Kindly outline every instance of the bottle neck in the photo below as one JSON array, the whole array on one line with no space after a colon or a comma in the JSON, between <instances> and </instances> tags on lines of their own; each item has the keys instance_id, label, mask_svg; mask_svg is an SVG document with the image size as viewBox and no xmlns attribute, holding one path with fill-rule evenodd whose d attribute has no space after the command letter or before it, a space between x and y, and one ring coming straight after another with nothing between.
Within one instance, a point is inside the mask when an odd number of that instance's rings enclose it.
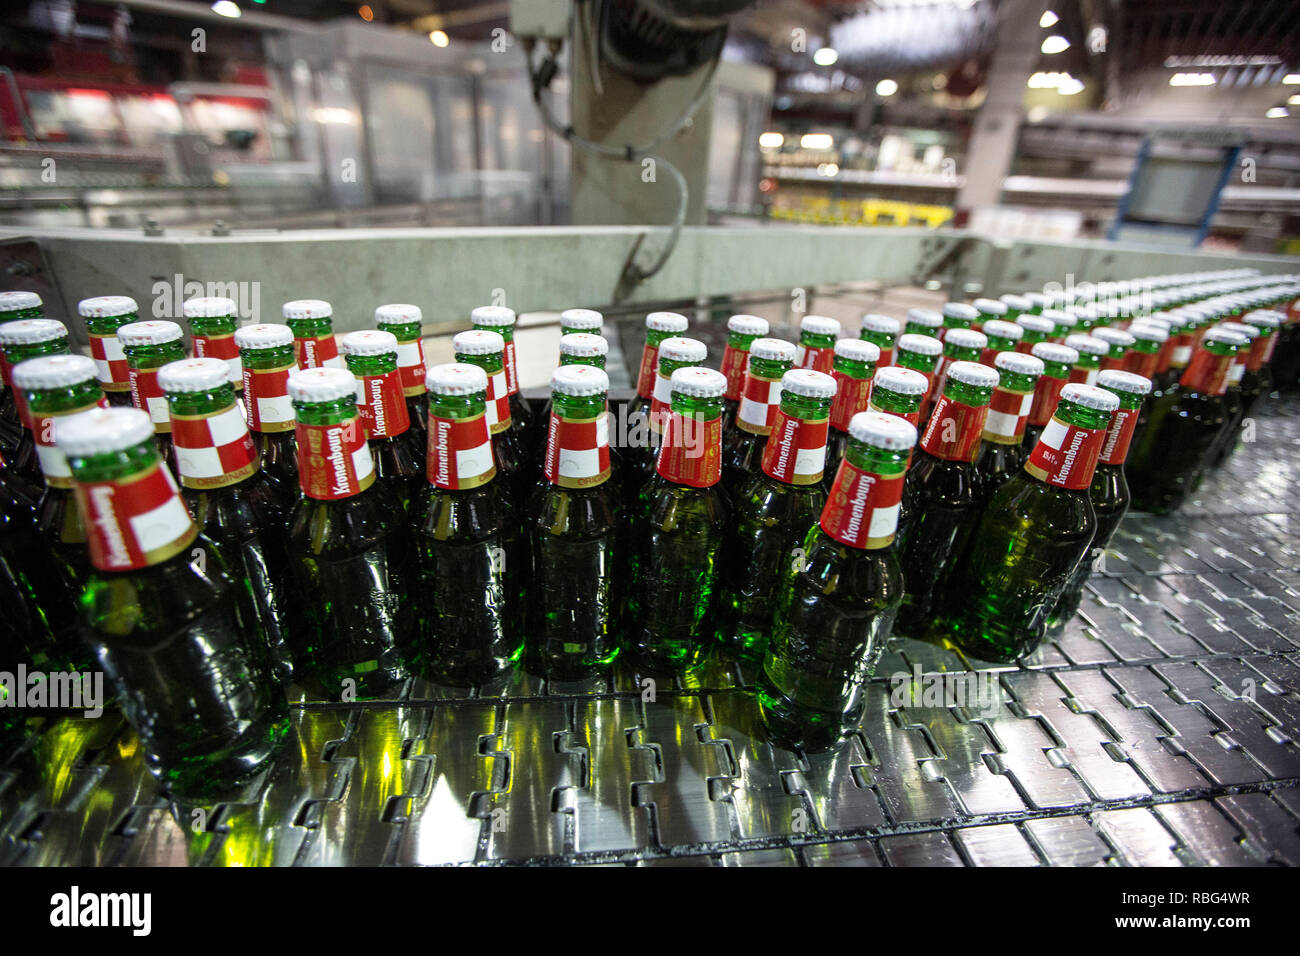
<instances>
[{"instance_id":1,"label":"bottle neck","mask_svg":"<svg viewBox=\"0 0 1300 956\"><path fill-rule=\"evenodd\" d=\"M664 440L656 462L656 473L671 483L697 488L708 488L717 484L721 476L721 452L723 396L701 398L674 393L670 413L665 422Z\"/></svg>"},{"instance_id":2,"label":"bottle neck","mask_svg":"<svg viewBox=\"0 0 1300 956\"><path fill-rule=\"evenodd\" d=\"M4 350L4 357L10 367L17 365L26 360L47 355L63 355L70 354L70 348L66 337L61 337L44 342L27 344L18 344L6 346Z\"/></svg>"},{"instance_id":3,"label":"bottle neck","mask_svg":"<svg viewBox=\"0 0 1300 956\"><path fill-rule=\"evenodd\" d=\"M830 418L831 427L841 432L846 432L853 415L866 410L869 404L875 368L874 363L855 361L837 355L832 373L838 387L831 405Z\"/></svg>"},{"instance_id":4,"label":"bottle neck","mask_svg":"<svg viewBox=\"0 0 1300 956\"><path fill-rule=\"evenodd\" d=\"M791 362L766 360L751 355L748 371L745 378L735 424L740 429L751 434L765 437L769 434L775 421L781 392L780 382L785 373L793 367Z\"/></svg>"},{"instance_id":5,"label":"bottle neck","mask_svg":"<svg viewBox=\"0 0 1300 956\"><path fill-rule=\"evenodd\" d=\"M188 488L208 490L235 485L251 477L261 468L258 452L236 403L234 385L226 384L210 391L198 392L168 393L167 398L171 417L172 433L181 485Z\"/></svg>"},{"instance_id":6,"label":"bottle neck","mask_svg":"<svg viewBox=\"0 0 1300 956\"><path fill-rule=\"evenodd\" d=\"M304 494L314 499L328 501L352 497L368 489L375 479L374 467L354 395L324 402L295 402L299 484Z\"/></svg>"},{"instance_id":7,"label":"bottle neck","mask_svg":"<svg viewBox=\"0 0 1300 956\"><path fill-rule=\"evenodd\" d=\"M727 378L727 389L725 397L731 401L738 401L743 387L745 372L750 356L750 348L754 340L760 336L731 332L722 358L721 371Z\"/></svg>"},{"instance_id":8,"label":"bottle neck","mask_svg":"<svg viewBox=\"0 0 1300 956\"><path fill-rule=\"evenodd\" d=\"M881 449L851 438L820 517L819 524L823 532L839 543L858 550L876 550L890 546L895 538L909 451Z\"/></svg>"},{"instance_id":9,"label":"bottle neck","mask_svg":"<svg viewBox=\"0 0 1300 956\"><path fill-rule=\"evenodd\" d=\"M503 433L512 427L512 415L509 402L510 393L508 377L505 366L504 353L477 354L455 353L455 361L478 366L483 369L488 378L487 402L486 413L489 430L492 435Z\"/></svg>"},{"instance_id":10,"label":"bottle neck","mask_svg":"<svg viewBox=\"0 0 1300 956\"><path fill-rule=\"evenodd\" d=\"M1202 343L1196 350L1185 371L1178 380L1181 391L1212 396L1221 396L1226 392L1228 384L1228 374L1236 349L1230 345L1212 341Z\"/></svg>"},{"instance_id":11,"label":"bottle neck","mask_svg":"<svg viewBox=\"0 0 1300 956\"><path fill-rule=\"evenodd\" d=\"M488 484L497 473L486 416L486 391L464 395L445 395L434 393L429 398L426 477L431 486L447 491L469 490Z\"/></svg>"},{"instance_id":12,"label":"bottle neck","mask_svg":"<svg viewBox=\"0 0 1300 956\"><path fill-rule=\"evenodd\" d=\"M1024 473L1048 485L1071 490L1086 490L1090 485L1101 451L1111 414L1066 401L1061 400L1024 465Z\"/></svg>"},{"instance_id":13,"label":"bottle neck","mask_svg":"<svg viewBox=\"0 0 1300 956\"><path fill-rule=\"evenodd\" d=\"M591 488L605 483L612 475L608 432L607 395L603 392L588 396L575 396L553 389L552 403L543 468L544 477L554 486L571 489Z\"/></svg>"},{"instance_id":14,"label":"bottle neck","mask_svg":"<svg viewBox=\"0 0 1300 956\"><path fill-rule=\"evenodd\" d=\"M329 317L305 319L288 319L287 323L294 337L293 347L297 364L304 369L319 367L343 367L343 362L338 352L338 347L332 328L332 322Z\"/></svg>"},{"instance_id":15,"label":"bottle neck","mask_svg":"<svg viewBox=\"0 0 1300 956\"><path fill-rule=\"evenodd\" d=\"M1005 370L999 370L1000 380L992 395L982 438L995 444L1016 445L1021 443L1032 410L1037 376L1021 374Z\"/></svg>"},{"instance_id":16,"label":"bottle neck","mask_svg":"<svg viewBox=\"0 0 1300 956\"><path fill-rule=\"evenodd\" d=\"M395 352L367 356L346 355L346 365L358 381L357 405L369 439L374 440L393 439L409 430L410 420L397 363L397 356Z\"/></svg>"},{"instance_id":17,"label":"bottle neck","mask_svg":"<svg viewBox=\"0 0 1300 956\"><path fill-rule=\"evenodd\" d=\"M581 365L585 365L600 369L606 369L606 356L599 355L589 356L582 356L562 353L559 364L562 366Z\"/></svg>"},{"instance_id":18,"label":"bottle neck","mask_svg":"<svg viewBox=\"0 0 1300 956\"><path fill-rule=\"evenodd\" d=\"M808 485L818 483L823 476L828 435L829 417L832 399L801 396L786 391L783 396L771 431L766 441L761 461L762 471L774 480L793 485Z\"/></svg>"},{"instance_id":19,"label":"bottle neck","mask_svg":"<svg viewBox=\"0 0 1300 956\"><path fill-rule=\"evenodd\" d=\"M1100 464L1119 466L1124 464L1137 423L1144 396L1120 391L1115 391L1120 400L1120 406L1112 415L1103 440L1100 455Z\"/></svg>"},{"instance_id":20,"label":"bottle neck","mask_svg":"<svg viewBox=\"0 0 1300 956\"><path fill-rule=\"evenodd\" d=\"M58 488L71 488L73 484L72 474L65 455L55 443L55 419L107 405L101 388L94 378L62 388L28 390L23 395L24 426L29 430L46 486Z\"/></svg>"},{"instance_id":21,"label":"bottle neck","mask_svg":"<svg viewBox=\"0 0 1300 956\"><path fill-rule=\"evenodd\" d=\"M392 323L380 322L377 327L382 331L386 331L394 335L398 340L397 363L404 395L408 397L426 395L425 377L427 372L421 338L421 326L419 322L403 323Z\"/></svg>"},{"instance_id":22,"label":"bottle neck","mask_svg":"<svg viewBox=\"0 0 1300 956\"><path fill-rule=\"evenodd\" d=\"M900 348L897 359L897 365L917 371L929 376L933 375L939 356L930 356Z\"/></svg>"},{"instance_id":23,"label":"bottle neck","mask_svg":"<svg viewBox=\"0 0 1300 956\"><path fill-rule=\"evenodd\" d=\"M293 407L287 389L289 373L296 367L292 344L269 348L241 350L242 377L247 423L252 431L262 433L278 433L293 431L295 419Z\"/></svg>"},{"instance_id":24,"label":"bottle neck","mask_svg":"<svg viewBox=\"0 0 1300 956\"><path fill-rule=\"evenodd\" d=\"M932 456L943 460L973 462L978 450L987 417L992 388L977 387L954 381L949 381L927 424L920 446Z\"/></svg>"},{"instance_id":25,"label":"bottle neck","mask_svg":"<svg viewBox=\"0 0 1300 956\"><path fill-rule=\"evenodd\" d=\"M868 410L892 414L905 419L915 426L919 423L920 408L924 396L920 394L903 394L881 386L876 381L871 392Z\"/></svg>"}]
</instances>

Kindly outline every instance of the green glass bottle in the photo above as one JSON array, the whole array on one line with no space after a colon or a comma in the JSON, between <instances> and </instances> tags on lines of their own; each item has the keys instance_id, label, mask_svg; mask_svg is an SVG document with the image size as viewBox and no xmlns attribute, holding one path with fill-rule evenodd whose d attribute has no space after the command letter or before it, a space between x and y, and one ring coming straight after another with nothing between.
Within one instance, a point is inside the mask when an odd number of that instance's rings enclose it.
<instances>
[{"instance_id":1,"label":"green glass bottle","mask_svg":"<svg viewBox=\"0 0 1300 956\"><path fill-rule=\"evenodd\" d=\"M1098 376L1098 387L1115 394L1120 402L1118 408L1112 413L1089 490L1096 525L1087 555L1075 568L1048 619L1048 635L1057 636L1078 611L1087 581L1128 509L1130 497L1123 467L1140 409L1151 388L1151 380L1123 370L1105 370Z\"/></svg>"},{"instance_id":2,"label":"green glass bottle","mask_svg":"<svg viewBox=\"0 0 1300 956\"><path fill-rule=\"evenodd\" d=\"M1023 446L1024 434L1033 405L1037 383L1045 368L1043 361L1032 355L1003 351L994 359L994 367L999 375L999 382L992 395L975 464L981 501L987 502L1001 485L1019 473L1028 453Z\"/></svg>"},{"instance_id":3,"label":"green glass bottle","mask_svg":"<svg viewBox=\"0 0 1300 956\"><path fill-rule=\"evenodd\" d=\"M343 357L339 354L338 345L332 326L332 305L325 300L305 299L287 302L282 307L282 316L292 333L296 364L301 369L324 367L342 369L346 367Z\"/></svg>"},{"instance_id":4,"label":"green glass bottle","mask_svg":"<svg viewBox=\"0 0 1300 956\"><path fill-rule=\"evenodd\" d=\"M1070 371L1079 360L1079 354L1075 349L1053 342L1035 344L1031 354L1043 362L1044 368L1036 383L1034 396L1025 430L1022 446L1026 455L1033 450L1042 431L1051 419L1059 399L1060 392L1069 379Z\"/></svg>"},{"instance_id":5,"label":"green glass bottle","mask_svg":"<svg viewBox=\"0 0 1300 956\"><path fill-rule=\"evenodd\" d=\"M1042 314L1027 314L1019 317L1016 321L1021 330L1021 336L1015 344L1015 351L1031 355L1033 346L1042 342L1047 342L1055 336L1056 324L1050 317L1046 317Z\"/></svg>"},{"instance_id":6,"label":"green glass bottle","mask_svg":"<svg viewBox=\"0 0 1300 956\"><path fill-rule=\"evenodd\" d=\"M408 510L411 496L421 488L425 449L418 441L418 433L412 429L398 366L398 342L393 334L378 330L360 330L345 334L340 343L347 368L356 378L358 407L370 449L375 461L376 478Z\"/></svg>"},{"instance_id":7,"label":"green glass bottle","mask_svg":"<svg viewBox=\"0 0 1300 956\"><path fill-rule=\"evenodd\" d=\"M242 369L238 347L235 341L235 333L238 322L238 306L232 299L224 297L197 297L186 300L181 309L190 327L194 357L219 359L228 365L230 382L237 395L242 391L243 385Z\"/></svg>"},{"instance_id":8,"label":"green glass bottle","mask_svg":"<svg viewBox=\"0 0 1300 956\"><path fill-rule=\"evenodd\" d=\"M1245 403L1242 386L1254 348L1254 342L1259 332L1253 325L1237 322L1221 322L1215 328L1237 334L1246 339L1246 344L1239 348L1228 371L1224 396L1225 424L1207 453L1207 466L1195 480L1193 491L1199 486L1209 468L1221 466L1237 447Z\"/></svg>"},{"instance_id":9,"label":"green glass bottle","mask_svg":"<svg viewBox=\"0 0 1300 956\"><path fill-rule=\"evenodd\" d=\"M138 322L138 306L134 299L126 296L102 296L80 300L78 310L86 325L92 358L96 363L101 387L111 406L132 407L129 365L122 344L117 335L121 326Z\"/></svg>"},{"instance_id":10,"label":"green glass bottle","mask_svg":"<svg viewBox=\"0 0 1300 956\"><path fill-rule=\"evenodd\" d=\"M879 314L866 314L861 321L860 338L877 346L879 354L876 366L882 368L893 364L897 339L902 333L902 323L896 318Z\"/></svg>"},{"instance_id":11,"label":"green glass bottle","mask_svg":"<svg viewBox=\"0 0 1300 956\"><path fill-rule=\"evenodd\" d=\"M292 630L295 662L305 662L330 695L349 699L375 696L392 690L411 674L416 628L410 536L400 503L378 483L356 402L355 379L350 371L322 366L290 375L288 387L297 417L298 474L302 494L291 515L288 533L291 581L302 603Z\"/></svg>"},{"instance_id":12,"label":"green glass bottle","mask_svg":"<svg viewBox=\"0 0 1300 956\"><path fill-rule=\"evenodd\" d=\"M561 335L565 336L576 333L603 336L603 315L598 311L582 308L571 308L561 312L560 317Z\"/></svg>"},{"instance_id":13,"label":"green glass bottle","mask_svg":"<svg viewBox=\"0 0 1300 956\"><path fill-rule=\"evenodd\" d=\"M637 378L636 395L628 405L627 421L632 424L640 418L648 418L653 396L658 367L658 349L661 342L670 337L683 335L690 324L685 316L670 312L651 312L645 319L646 337Z\"/></svg>"},{"instance_id":14,"label":"green glass bottle","mask_svg":"<svg viewBox=\"0 0 1300 956\"><path fill-rule=\"evenodd\" d=\"M1243 405L1243 419L1250 417L1259 398L1273 391L1275 381L1271 368L1279 335L1279 331L1286 320L1285 313L1264 309L1256 309L1246 313L1241 321L1257 329L1257 335L1252 344L1252 351L1242 383Z\"/></svg>"},{"instance_id":15,"label":"green glass bottle","mask_svg":"<svg viewBox=\"0 0 1300 956\"><path fill-rule=\"evenodd\" d=\"M1020 316L1030 313L1033 304L1027 297L1011 293L1007 293L999 296L999 300L1006 308L1006 312L1002 318L1006 321L1013 323L1017 321Z\"/></svg>"},{"instance_id":16,"label":"green glass bottle","mask_svg":"<svg viewBox=\"0 0 1300 956\"><path fill-rule=\"evenodd\" d=\"M1077 565L1084 560L1097 525L1088 491L1111 416L1118 407L1116 395L1093 386L1068 383L1062 390L1056 413L1020 473L995 492L970 538L971 545L946 585L937 630L975 658L1001 662L1020 660L1033 651L1046 635L1048 620Z\"/></svg>"},{"instance_id":17,"label":"green glass bottle","mask_svg":"<svg viewBox=\"0 0 1300 956\"><path fill-rule=\"evenodd\" d=\"M781 402L762 457L760 474L749 477L732 501L733 520L724 539L717 635L723 651L744 662L757 663L762 659L772 622L776 583L822 511L825 500L823 480L831 407L837 388L835 378L811 369L794 369L783 375ZM858 340L843 340L863 348L875 348Z\"/></svg>"},{"instance_id":18,"label":"green glass bottle","mask_svg":"<svg viewBox=\"0 0 1300 956\"><path fill-rule=\"evenodd\" d=\"M377 329L394 335L398 342L398 369L411 427L414 432L412 440L422 448L427 440L427 420L426 363L422 343L423 321L422 309L413 304L386 304L376 308L374 316Z\"/></svg>"},{"instance_id":19,"label":"green glass bottle","mask_svg":"<svg viewBox=\"0 0 1300 956\"><path fill-rule=\"evenodd\" d=\"M47 624L48 645L28 660L46 669L84 669L93 657L79 637L76 602L92 572L86 544L87 538L73 492L73 478L65 456L55 443L56 424L61 418L106 405L93 360L81 355L55 355L25 359L12 369L13 386L21 395L28 419L23 442L30 442L44 485L28 528L15 522L5 536L15 546L11 562Z\"/></svg>"},{"instance_id":20,"label":"green glass bottle","mask_svg":"<svg viewBox=\"0 0 1300 956\"><path fill-rule=\"evenodd\" d=\"M1127 474L1132 493L1132 506L1139 510L1163 515L1178 509L1192 491L1198 477L1207 465L1207 454L1228 420L1224 396L1228 372L1237 351L1249 344L1244 337L1224 330L1212 329L1205 333L1179 383L1152 402L1149 421L1130 451Z\"/></svg>"},{"instance_id":21,"label":"green glass bottle","mask_svg":"<svg viewBox=\"0 0 1300 956\"><path fill-rule=\"evenodd\" d=\"M868 410L872 389L872 384L880 358L880 350L875 344L862 339L840 339L835 345L835 360L832 375L836 385L835 396L831 407L830 420L823 485L828 490L836 475L848 441L848 426L855 414Z\"/></svg>"},{"instance_id":22,"label":"green glass bottle","mask_svg":"<svg viewBox=\"0 0 1300 956\"><path fill-rule=\"evenodd\" d=\"M724 405L723 429L725 435L733 428L743 389L752 342L769 334L769 323L764 319L756 316L740 314L730 316L727 321L728 338L720 367L728 382Z\"/></svg>"},{"instance_id":23,"label":"green glass bottle","mask_svg":"<svg viewBox=\"0 0 1300 956\"><path fill-rule=\"evenodd\" d=\"M192 358L161 367L157 378L169 404L176 465L183 497L202 534L215 541L251 590L256 612L267 641L274 673L285 682L295 674L288 633L295 603L288 594L288 557L283 538L289 514L275 484L262 473L259 454L237 403L227 361L216 358Z\"/></svg>"},{"instance_id":24,"label":"green glass bottle","mask_svg":"<svg viewBox=\"0 0 1300 956\"><path fill-rule=\"evenodd\" d=\"M1109 354L1110 346L1104 341L1091 335L1077 333L1067 336L1065 343L1066 346L1076 350L1078 358L1069 375L1069 383L1094 385L1101 366L1102 359Z\"/></svg>"},{"instance_id":25,"label":"green glass bottle","mask_svg":"<svg viewBox=\"0 0 1300 956\"><path fill-rule=\"evenodd\" d=\"M978 329L990 320L1000 320L1007 321L1009 311L1007 306L1000 300L988 298L976 298L971 304L978 314L972 325L964 325L959 327L973 327Z\"/></svg>"},{"instance_id":26,"label":"green glass bottle","mask_svg":"<svg viewBox=\"0 0 1300 956\"><path fill-rule=\"evenodd\" d=\"M552 378L552 407L543 470L547 482L533 500L529 519L534 563L526 659L529 669L551 680L576 680L606 673L619 652L620 616L626 548L624 513L611 482L607 406L608 376L601 370L583 363L558 367Z\"/></svg>"},{"instance_id":27,"label":"green glass bottle","mask_svg":"<svg viewBox=\"0 0 1300 956\"><path fill-rule=\"evenodd\" d=\"M485 328L476 328L453 336L453 348L456 363L475 365L483 369L489 379L486 413L499 475L509 490L512 506L518 510L523 508L537 482L536 465L529 457L523 433L514 427L513 411L518 401L512 402L508 384L505 341L499 333Z\"/></svg>"},{"instance_id":28,"label":"green glass bottle","mask_svg":"<svg viewBox=\"0 0 1300 956\"><path fill-rule=\"evenodd\" d=\"M1160 356L1166 345L1169 337L1166 328L1148 318L1136 319L1127 330L1135 341L1126 354L1122 370L1152 380L1158 367Z\"/></svg>"},{"instance_id":29,"label":"green glass bottle","mask_svg":"<svg viewBox=\"0 0 1300 956\"><path fill-rule=\"evenodd\" d=\"M897 416L863 412L852 419L849 446L819 520L807 533L800 556L783 567L778 585L774 621L758 681L757 696L764 725L778 746L813 751L828 749L859 726L865 707L864 690L890 637L893 621L903 595L903 577L894 540L907 462L916 438L916 428Z\"/></svg>"},{"instance_id":30,"label":"green glass bottle","mask_svg":"<svg viewBox=\"0 0 1300 956\"><path fill-rule=\"evenodd\" d=\"M949 367L946 388L926 426L916 458L907 475L899 524L900 555L906 584L904 602L898 617L898 631L910 637L925 637L929 632L935 600L945 592L945 583L967 543L980 512L979 479L974 466L993 390L999 382L998 372L973 362L959 360Z\"/></svg>"},{"instance_id":31,"label":"green glass bottle","mask_svg":"<svg viewBox=\"0 0 1300 956\"><path fill-rule=\"evenodd\" d=\"M11 387L9 363L0 349L0 455L13 456L21 437L22 421ZM40 296L35 293L23 291L0 291L0 327L12 322L43 317L43 304Z\"/></svg>"},{"instance_id":32,"label":"green glass bottle","mask_svg":"<svg viewBox=\"0 0 1300 956\"><path fill-rule=\"evenodd\" d=\"M12 382L12 369L23 361L46 355L70 355L67 329L62 323L47 319L30 319L0 323L0 350ZM38 489L44 479L22 389L11 387L11 400L17 412L22 431L12 455L13 470L17 476Z\"/></svg>"},{"instance_id":33,"label":"green glass bottle","mask_svg":"<svg viewBox=\"0 0 1300 956\"><path fill-rule=\"evenodd\" d=\"M868 411L895 415L903 418L916 428L919 421L921 403L928 388L928 382L923 374L912 369L895 366L879 368L873 379Z\"/></svg>"},{"instance_id":34,"label":"green glass bottle","mask_svg":"<svg viewBox=\"0 0 1300 956\"><path fill-rule=\"evenodd\" d=\"M133 406L147 412L154 424L156 443L163 462L170 467L174 463L170 416L166 399L157 381L158 369L167 364L187 358L180 326L174 322L158 320L136 322L120 326L117 330L117 336L127 360L132 402Z\"/></svg>"},{"instance_id":35,"label":"green glass bottle","mask_svg":"<svg viewBox=\"0 0 1300 956\"><path fill-rule=\"evenodd\" d=\"M903 335L918 335L932 337L937 340L941 336L944 325L945 318L943 313L928 309L920 308L912 308L907 312L905 324L903 330Z\"/></svg>"},{"instance_id":36,"label":"green glass bottle","mask_svg":"<svg viewBox=\"0 0 1300 956\"><path fill-rule=\"evenodd\" d=\"M269 672L265 640L246 583L233 573L219 546L198 531L168 470L159 459L150 415L134 408L93 409L61 420L56 426L56 442L70 464L94 570L79 600L85 629L126 717L138 735L150 768L169 789L185 797L220 791L259 771L270 761L290 731L285 697Z\"/></svg>"},{"instance_id":37,"label":"green glass bottle","mask_svg":"<svg viewBox=\"0 0 1300 956\"><path fill-rule=\"evenodd\" d=\"M667 420L663 447L656 466L656 475L642 488L630 514L630 568L623 648L639 671L654 673L679 673L699 661L714 636L721 547L729 512L721 487L721 413L727 379L719 372L695 366L674 371L672 386L672 413Z\"/></svg>"},{"instance_id":38,"label":"green glass bottle","mask_svg":"<svg viewBox=\"0 0 1300 956\"><path fill-rule=\"evenodd\" d=\"M474 686L497 677L521 657L523 646L523 584L527 576L528 560L522 527L498 476L486 416L488 378L481 367L462 363L433 366L425 376L429 399L427 479L413 502L420 638L414 667L427 678L453 686Z\"/></svg>"},{"instance_id":39,"label":"green glass bottle","mask_svg":"<svg viewBox=\"0 0 1300 956\"><path fill-rule=\"evenodd\" d=\"M749 362L734 426L725 436L722 454L722 479L727 495L735 495L750 476L759 472L763 449L774 422L779 404L782 376L794 366L797 350L791 343L771 338L760 338L751 342Z\"/></svg>"},{"instance_id":40,"label":"green glass bottle","mask_svg":"<svg viewBox=\"0 0 1300 956\"><path fill-rule=\"evenodd\" d=\"M1099 328L1093 331L1094 336L1107 344L1108 348L1107 354L1101 358L1100 370L1117 369L1123 369L1130 365L1129 355L1136 343L1135 337L1122 329L1112 328Z\"/></svg>"},{"instance_id":41,"label":"green glass bottle","mask_svg":"<svg viewBox=\"0 0 1300 956\"><path fill-rule=\"evenodd\" d=\"M502 358L510 413L510 428L515 434L519 445L525 452L532 453L542 438L539 434L539 425L527 403L523 400L516 361L515 328L517 318L514 311L503 306L480 306L471 310L470 318L473 329L493 332L501 336L504 346ZM533 458L531 454L526 460L530 477L536 478L536 469L531 466ZM489 403L495 400L489 395Z\"/></svg>"},{"instance_id":42,"label":"green glass bottle","mask_svg":"<svg viewBox=\"0 0 1300 956\"><path fill-rule=\"evenodd\" d=\"M1055 330L1050 340L1054 343L1063 344L1066 337L1071 334L1075 334L1078 327L1078 319L1071 311L1063 310L1050 310L1043 313L1043 318L1049 318L1054 322Z\"/></svg>"},{"instance_id":43,"label":"green glass bottle","mask_svg":"<svg viewBox=\"0 0 1300 956\"><path fill-rule=\"evenodd\" d=\"M650 407L646 420L647 428L643 433L638 431L637 437L644 433L644 441L631 441L624 454L624 459L628 465L634 492L654 475L656 462L662 443L665 420L671 412L671 376L678 368L702 366L707 357L707 347L697 339L679 336L674 336L661 340L658 346L658 365Z\"/></svg>"},{"instance_id":44,"label":"green glass bottle","mask_svg":"<svg viewBox=\"0 0 1300 956\"><path fill-rule=\"evenodd\" d=\"M927 390L921 404L921 418L923 422L930 413L932 403L931 398L935 391L937 379L936 373L943 354L944 344L931 336L908 334L900 336L896 360L898 366L920 372L927 379Z\"/></svg>"},{"instance_id":45,"label":"green glass bottle","mask_svg":"<svg viewBox=\"0 0 1300 956\"><path fill-rule=\"evenodd\" d=\"M1044 293L1032 291L1023 292L1023 297L1029 304L1029 309L1022 313L1022 317L1026 315L1041 316L1044 311L1052 307L1052 299ZM1015 320L1019 322L1019 317Z\"/></svg>"},{"instance_id":46,"label":"green glass bottle","mask_svg":"<svg viewBox=\"0 0 1300 956\"><path fill-rule=\"evenodd\" d=\"M806 315L801 320L796 367L812 369L829 375L833 365L834 344L841 333L840 323L832 318L816 315Z\"/></svg>"},{"instance_id":47,"label":"green glass bottle","mask_svg":"<svg viewBox=\"0 0 1300 956\"><path fill-rule=\"evenodd\" d=\"M945 341L948 332L955 329L966 330L978 330L981 319L981 313L977 306L958 302L947 302L943 307L943 328L937 337ZM977 300L986 302L991 300Z\"/></svg>"},{"instance_id":48,"label":"green glass bottle","mask_svg":"<svg viewBox=\"0 0 1300 956\"><path fill-rule=\"evenodd\" d=\"M288 391L288 377L297 368L293 348L293 336L289 326L269 323L246 326L236 330L235 339L240 351L246 421L258 445L262 472L275 486L281 509L287 514L299 496L294 410Z\"/></svg>"},{"instance_id":49,"label":"green glass bottle","mask_svg":"<svg viewBox=\"0 0 1300 956\"><path fill-rule=\"evenodd\" d=\"M1017 351L1020 341L1024 334L1024 329L1018 324L1001 320L991 320L983 325L983 333L988 341L979 358L980 363L994 368L994 357L1001 352Z\"/></svg>"}]
</instances>

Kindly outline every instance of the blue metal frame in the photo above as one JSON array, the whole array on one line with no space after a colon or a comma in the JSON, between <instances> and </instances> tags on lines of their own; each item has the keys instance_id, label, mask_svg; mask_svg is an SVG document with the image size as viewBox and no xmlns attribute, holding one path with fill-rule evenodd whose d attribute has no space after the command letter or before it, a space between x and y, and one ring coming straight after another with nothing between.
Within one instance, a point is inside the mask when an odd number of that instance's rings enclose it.
<instances>
[{"instance_id":1,"label":"blue metal frame","mask_svg":"<svg viewBox=\"0 0 1300 956\"><path fill-rule=\"evenodd\" d=\"M1149 158L1152 140L1147 136L1140 146L1126 189L1117 206L1116 215L1108 232L1108 239L1114 241L1120 239L1120 230L1126 225L1137 225L1154 230L1167 230L1173 232L1191 232L1191 248L1199 247L1209 233L1213 218L1221 204L1223 191L1237 163L1241 150L1239 145L1223 147L1224 159L1218 182L1198 224L1185 226L1169 224L1142 223L1129 220L1128 215L1134 190Z\"/></svg>"}]
</instances>

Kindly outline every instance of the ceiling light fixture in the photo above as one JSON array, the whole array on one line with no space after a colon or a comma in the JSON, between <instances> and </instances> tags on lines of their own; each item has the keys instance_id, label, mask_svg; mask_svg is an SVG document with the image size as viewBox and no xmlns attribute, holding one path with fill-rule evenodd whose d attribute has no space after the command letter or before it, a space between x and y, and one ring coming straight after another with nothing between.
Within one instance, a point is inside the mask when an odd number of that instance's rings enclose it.
<instances>
[{"instance_id":1,"label":"ceiling light fixture","mask_svg":"<svg viewBox=\"0 0 1300 956\"><path fill-rule=\"evenodd\" d=\"M1041 52L1045 54L1052 55L1060 53L1070 48L1070 43L1065 37L1056 34L1048 36L1044 39L1041 45Z\"/></svg>"}]
</instances>

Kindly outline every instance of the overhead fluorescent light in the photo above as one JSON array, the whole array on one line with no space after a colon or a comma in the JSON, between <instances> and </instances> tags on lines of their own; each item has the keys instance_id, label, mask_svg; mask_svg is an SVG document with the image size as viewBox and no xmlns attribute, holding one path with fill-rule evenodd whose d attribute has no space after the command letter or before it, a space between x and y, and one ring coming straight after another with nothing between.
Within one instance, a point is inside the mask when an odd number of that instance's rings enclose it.
<instances>
[{"instance_id":1,"label":"overhead fluorescent light","mask_svg":"<svg viewBox=\"0 0 1300 956\"><path fill-rule=\"evenodd\" d=\"M1048 28L1054 26L1059 20L1058 15L1053 11L1049 10L1045 10L1040 18L1039 25L1043 28Z\"/></svg>"},{"instance_id":2,"label":"overhead fluorescent light","mask_svg":"<svg viewBox=\"0 0 1300 956\"><path fill-rule=\"evenodd\" d=\"M1175 87L1208 86L1216 84L1216 77L1210 73L1193 73L1179 72L1171 75L1169 79L1169 85Z\"/></svg>"},{"instance_id":3,"label":"overhead fluorescent light","mask_svg":"<svg viewBox=\"0 0 1300 956\"><path fill-rule=\"evenodd\" d=\"M876 84L875 89L876 94L883 97L893 96L898 90L898 83L892 79L887 78L881 80Z\"/></svg>"},{"instance_id":4,"label":"overhead fluorescent light","mask_svg":"<svg viewBox=\"0 0 1300 956\"><path fill-rule=\"evenodd\" d=\"M822 47L813 53L813 59L814 63L820 66L830 66L837 62L838 58L838 52L830 47Z\"/></svg>"},{"instance_id":5,"label":"overhead fluorescent light","mask_svg":"<svg viewBox=\"0 0 1300 956\"><path fill-rule=\"evenodd\" d=\"M805 149L816 150L827 150L832 148L834 142L833 138L830 134L818 133L808 133L802 135L800 139L800 146Z\"/></svg>"},{"instance_id":6,"label":"overhead fluorescent light","mask_svg":"<svg viewBox=\"0 0 1300 956\"><path fill-rule=\"evenodd\" d=\"M1053 34L1044 39L1040 48L1042 53L1050 55L1061 53L1070 48L1070 43L1065 37Z\"/></svg>"},{"instance_id":7,"label":"overhead fluorescent light","mask_svg":"<svg viewBox=\"0 0 1300 956\"><path fill-rule=\"evenodd\" d=\"M784 138L783 134L779 132L770 131L760 134L759 141L760 147L773 149L780 148L784 142Z\"/></svg>"}]
</instances>

